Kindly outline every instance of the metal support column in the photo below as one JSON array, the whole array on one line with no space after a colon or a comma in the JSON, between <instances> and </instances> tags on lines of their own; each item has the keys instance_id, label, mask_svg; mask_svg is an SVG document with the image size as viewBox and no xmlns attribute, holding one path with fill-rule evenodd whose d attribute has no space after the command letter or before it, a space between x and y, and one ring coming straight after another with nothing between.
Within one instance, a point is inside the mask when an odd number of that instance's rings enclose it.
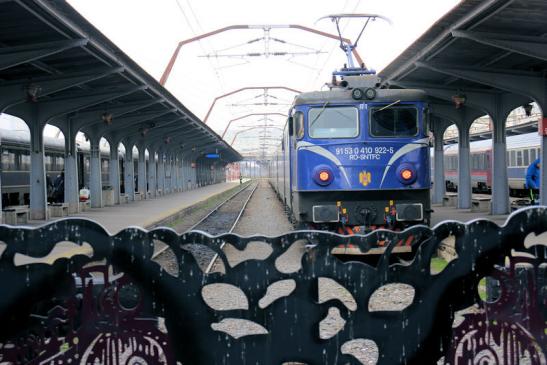
<instances>
[{"instance_id":1,"label":"metal support column","mask_svg":"<svg viewBox=\"0 0 547 365\"><path fill-rule=\"evenodd\" d=\"M90 199L92 208L102 208L102 185L100 149L100 137L90 137Z\"/></svg>"},{"instance_id":2,"label":"metal support column","mask_svg":"<svg viewBox=\"0 0 547 365\"><path fill-rule=\"evenodd\" d=\"M110 141L110 149L109 172L109 182L112 188L114 197L114 204L120 204L120 181L119 154L118 150L119 146L119 142L115 141Z\"/></svg>"},{"instance_id":3,"label":"metal support column","mask_svg":"<svg viewBox=\"0 0 547 365\"><path fill-rule=\"evenodd\" d=\"M129 143L124 144L125 148L124 169L124 186L125 194L127 197L128 202L135 201L134 171L133 148L133 144Z\"/></svg>"},{"instance_id":4,"label":"metal support column","mask_svg":"<svg viewBox=\"0 0 547 365\"><path fill-rule=\"evenodd\" d=\"M145 148L143 144L138 147L139 152L138 155L138 191L142 200L147 199L147 192L146 185L147 187L146 170L146 163Z\"/></svg>"},{"instance_id":5,"label":"metal support column","mask_svg":"<svg viewBox=\"0 0 547 365\"><path fill-rule=\"evenodd\" d=\"M71 127L71 123L68 123L68 129L64 131L65 137L65 167L64 196L64 202L68 204L68 208L69 214L75 214L79 212L79 191L78 170L76 134Z\"/></svg>"},{"instance_id":6,"label":"metal support column","mask_svg":"<svg viewBox=\"0 0 547 365\"><path fill-rule=\"evenodd\" d=\"M151 198L156 198L157 194L157 171L156 162L155 151L151 149L149 149L149 162L148 167L149 165L148 178L148 188L150 195Z\"/></svg>"},{"instance_id":7,"label":"metal support column","mask_svg":"<svg viewBox=\"0 0 547 365\"><path fill-rule=\"evenodd\" d=\"M446 187L444 172L444 150L443 137L444 131L440 131L439 133L435 133L434 138L434 187L432 203L435 204L442 204L445 193Z\"/></svg>"},{"instance_id":8,"label":"metal support column","mask_svg":"<svg viewBox=\"0 0 547 365\"><path fill-rule=\"evenodd\" d=\"M166 192L170 194L172 192L171 187L171 182L172 178L171 171L171 163L172 163L170 154L166 154L165 159L164 169L165 171L165 184L164 182Z\"/></svg>"},{"instance_id":9,"label":"metal support column","mask_svg":"<svg viewBox=\"0 0 547 365\"><path fill-rule=\"evenodd\" d=\"M508 214L510 211L509 192L507 166L507 158L506 153L507 149L506 144L506 116L502 118L496 118L493 122L493 150L492 154L493 158L492 165L492 189L491 210L491 214L496 215Z\"/></svg>"},{"instance_id":10,"label":"metal support column","mask_svg":"<svg viewBox=\"0 0 547 365\"><path fill-rule=\"evenodd\" d=\"M45 172L44 157L43 133L44 125L40 122L29 123L29 126L31 138L30 149L31 161L30 184L30 219L35 220L47 220L47 192Z\"/></svg>"},{"instance_id":11,"label":"metal support column","mask_svg":"<svg viewBox=\"0 0 547 365\"><path fill-rule=\"evenodd\" d=\"M174 169L175 163L175 157L174 155L170 155L169 162L169 170L170 174L169 189L171 194L175 192L175 173Z\"/></svg>"},{"instance_id":12,"label":"metal support column","mask_svg":"<svg viewBox=\"0 0 547 365\"><path fill-rule=\"evenodd\" d=\"M185 181L184 162L184 157L182 153L180 155L180 165L179 169L180 177L180 190L181 192L185 190L184 188L185 186Z\"/></svg>"},{"instance_id":13,"label":"metal support column","mask_svg":"<svg viewBox=\"0 0 547 365\"><path fill-rule=\"evenodd\" d=\"M158 175L157 179L158 183L158 190L162 192L161 193L160 195L165 195L165 163L164 159L165 157L163 153L162 152L158 152Z\"/></svg>"},{"instance_id":14,"label":"metal support column","mask_svg":"<svg viewBox=\"0 0 547 365\"><path fill-rule=\"evenodd\" d=\"M458 158L459 162L458 169L458 209L470 209L472 196L471 193L471 180L470 157L470 148L469 125L468 123L464 123L458 126L459 134L459 154Z\"/></svg>"}]
</instances>

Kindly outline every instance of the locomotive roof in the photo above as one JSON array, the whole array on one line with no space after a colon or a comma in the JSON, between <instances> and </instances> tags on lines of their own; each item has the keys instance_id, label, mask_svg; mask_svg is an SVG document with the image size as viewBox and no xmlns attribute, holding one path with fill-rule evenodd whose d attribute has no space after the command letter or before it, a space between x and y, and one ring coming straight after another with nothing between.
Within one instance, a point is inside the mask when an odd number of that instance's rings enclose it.
<instances>
[{"instance_id":1,"label":"locomotive roof","mask_svg":"<svg viewBox=\"0 0 547 365\"><path fill-rule=\"evenodd\" d=\"M352 91L349 89L336 88L326 91L315 91L302 93L296 96L293 105L311 104L322 104L326 102L333 103L340 103L355 102L351 95ZM377 95L373 100L363 100L363 102L395 102L393 101L409 102L426 101L426 94L423 90L413 89L376 89Z\"/></svg>"}]
</instances>

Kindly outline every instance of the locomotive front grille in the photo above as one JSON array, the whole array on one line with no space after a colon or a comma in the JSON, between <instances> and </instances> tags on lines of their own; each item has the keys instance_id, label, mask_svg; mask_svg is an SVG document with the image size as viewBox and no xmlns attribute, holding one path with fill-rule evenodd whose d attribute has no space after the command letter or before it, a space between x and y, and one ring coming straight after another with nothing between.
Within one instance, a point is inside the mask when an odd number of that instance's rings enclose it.
<instances>
[{"instance_id":1,"label":"locomotive front grille","mask_svg":"<svg viewBox=\"0 0 547 365\"><path fill-rule=\"evenodd\" d=\"M396 204L396 213L397 211L396 217L397 221L423 221L423 204L419 203L415 203L413 204Z\"/></svg>"},{"instance_id":2,"label":"locomotive front grille","mask_svg":"<svg viewBox=\"0 0 547 365\"><path fill-rule=\"evenodd\" d=\"M339 208L335 205L314 205L313 208L313 223L328 223L339 222Z\"/></svg>"}]
</instances>

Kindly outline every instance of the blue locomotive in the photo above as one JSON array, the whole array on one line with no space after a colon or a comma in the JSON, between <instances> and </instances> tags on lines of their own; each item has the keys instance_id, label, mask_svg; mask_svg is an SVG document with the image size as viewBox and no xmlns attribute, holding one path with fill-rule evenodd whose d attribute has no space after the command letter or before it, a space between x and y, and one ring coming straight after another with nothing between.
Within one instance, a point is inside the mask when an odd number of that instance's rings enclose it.
<instances>
[{"instance_id":1,"label":"blue locomotive","mask_svg":"<svg viewBox=\"0 0 547 365\"><path fill-rule=\"evenodd\" d=\"M430 191L431 187L428 122L428 110L425 93L420 90L382 89L380 77L361 70L362 74L353 70L346 70L340 81L334 81L329 91L308 92L297 95L290 110L289 117L284 129L283 140L272 163L271 183L301 228L323 229L346 234L366 231L381 227L395 229L417 224L429 224L431 212L430 203Z\"/></svg>"}]
</instances>

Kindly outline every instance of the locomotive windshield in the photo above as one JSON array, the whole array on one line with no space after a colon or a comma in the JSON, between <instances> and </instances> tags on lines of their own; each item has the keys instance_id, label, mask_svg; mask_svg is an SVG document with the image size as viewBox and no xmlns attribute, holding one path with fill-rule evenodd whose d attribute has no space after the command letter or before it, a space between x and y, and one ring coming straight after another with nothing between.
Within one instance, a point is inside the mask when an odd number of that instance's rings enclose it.
<instances>
[{"instance_id":1,"label":"locomotive windshield","mask_svg":"<svg viewBox=\"0 0 547 365\"><path fill-rule=\"evenodd\" d=\"M358 136L359 132L359 120L357 107L326 107L326 105L322 107L314 108L309 110L308 118L309 122L309 134L311 138L353 138Z\"/></svg>"},{"instance_id":2,"label":"locomotive windshield","mask_svg":"<svg viewBox=\"0 0 547 365\"><path fill-rule=\"evenodd\" d=\"M382 106L376 106L371 108L370 119L370 132L373 137L409 137L417 135L418 131L418 116L417 109L412 106L392 106L388 107Z\"/></svg>"}]
</instances>

